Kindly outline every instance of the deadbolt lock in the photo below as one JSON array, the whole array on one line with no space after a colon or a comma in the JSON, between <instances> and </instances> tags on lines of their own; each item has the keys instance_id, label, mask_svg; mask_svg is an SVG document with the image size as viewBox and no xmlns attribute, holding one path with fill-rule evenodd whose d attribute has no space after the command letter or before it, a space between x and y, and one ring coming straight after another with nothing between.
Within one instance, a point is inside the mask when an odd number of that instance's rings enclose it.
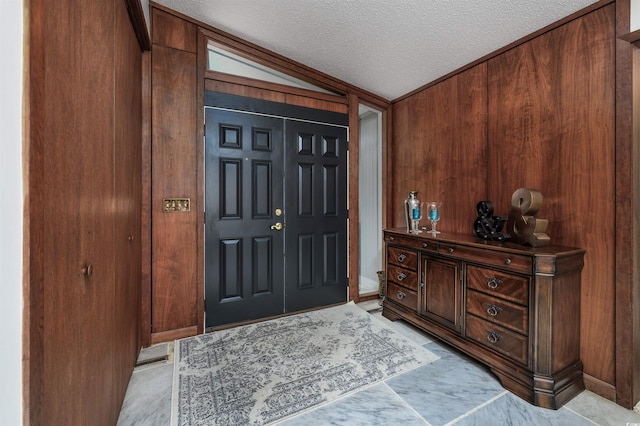
<instances>
[{"instance_id":1,"label":"deadbolt lock","mask_svg":"<svg viewBox=\"0 0 640 426\"><path fill-rule=\"evenodd\" d=\"M278 208L275 211L275 215L279 217L280 216L282 215L282 210Z\"/></svg>"},{"instance_id":2,"label":"deadbolt lock","mask_svg":"<svg viewBox=\"0 0 640 426\"><path fill-rule=\"evenodd\" d=\"M282 223L278 222L277 223L273 225L272 224L270 228L273 230L281 231L284 227L284 225Z\"/></svg>"}]
</instances>

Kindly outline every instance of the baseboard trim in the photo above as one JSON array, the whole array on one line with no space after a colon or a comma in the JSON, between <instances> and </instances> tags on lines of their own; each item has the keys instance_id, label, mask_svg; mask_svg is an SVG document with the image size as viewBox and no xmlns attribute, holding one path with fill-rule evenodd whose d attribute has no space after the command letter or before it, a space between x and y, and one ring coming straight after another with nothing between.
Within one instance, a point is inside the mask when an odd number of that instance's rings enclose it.
<instances>
[{"instance_id":1,"label":"baseboard trim","mask_svg":"<svg viewBox=\"0 0 640 426\"><path fill-rule=\"evenodd\" d=\"M154 333L151 334L151 344L161 343L183 338L197 335L197 326L188 327L179 329L160 332Z\"/></svg>"},{"instance_id":2,"label":"baseboard trim","mask_svg":"<svg viewBox=\"0 0 640 426\"><path fill-rule=\"evenodd\" d=\"M379 295L378 292L373 292L371 293L367 293L359 295L358 302L362 302L366 301L379 299Z\"/></svg>"},{"instance_id":3,"label":"baseboard trim","mask_svg":"<svg viewBox=\"0 0 640 426\"><path fill-rule=\"evenodd\" d=\"M609 383L603 381L587 374L583 374L583 377L586 390L588 390L605 398L613 402L616 402L616 390L615 386Z\"/></svg>"}]
</instances>

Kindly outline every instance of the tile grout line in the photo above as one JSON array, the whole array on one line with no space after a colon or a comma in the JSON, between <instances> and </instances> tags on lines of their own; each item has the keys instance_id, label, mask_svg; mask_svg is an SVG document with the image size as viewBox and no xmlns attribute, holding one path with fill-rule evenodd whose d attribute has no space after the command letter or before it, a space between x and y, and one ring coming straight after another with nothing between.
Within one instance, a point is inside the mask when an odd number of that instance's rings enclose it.
<instances>
[{"instance_id":1,"label":"tile grout line","mask_svg":"<svg viewBox=\"0 0 640 426\"><path fill-rule=\"evenodd\" d=\"M433 425L429 422L419 413L401 396L392 388L387 384L386 380L381 383L385 386L395 395L399 398L403 405L404 405L410 409L413 412L421 419L423 420L426 425L431 426Z\"/></svg>"},{"instance_id":2,"label":"tile grout line","mask_svg":"<svg viewBox=\"0 0 640 426\"><path fill-rule=\"evenodd\" d=\"M564 406L560 408L563 408L571 412L584 419L597 426L600 426L600 424L580 413L566 406Z\"/></svg>"},{"instance_id":3,"label":"tile grout line","mask_svg":"<svg viewBox=\"0 0 640 426\"><path fill-rule=\"evenodd\" d=\"M380 381L373 382L366 385L365 386L341 395L335 399L330 401L326 401L316 406L304 410L284 418L275 421L268 425L277 425L294 418L333 404L340 400L345 399L352 396L381 384L386 384L387 381L411 372L417 369L433 363L440 359L440 357L436 355L436 359L425 364L419 364L403 372L392 375ZM421 347L429 352L434 353L423 347Z\"/></svg>"},{"instance_id":4,"label":"tile grout line","mask_svg":"<svg viewBox=\"0 0 640 426\"><path fill-rule=\"evenodd\" d=\"M487 401L475 407L462 415L461 415L447 423L443 426L448 426L452 425L474 413L497 400L505 395L509 394L509 391L505 390L504 391L495 396Z\"/></svg>"}]
</instances>

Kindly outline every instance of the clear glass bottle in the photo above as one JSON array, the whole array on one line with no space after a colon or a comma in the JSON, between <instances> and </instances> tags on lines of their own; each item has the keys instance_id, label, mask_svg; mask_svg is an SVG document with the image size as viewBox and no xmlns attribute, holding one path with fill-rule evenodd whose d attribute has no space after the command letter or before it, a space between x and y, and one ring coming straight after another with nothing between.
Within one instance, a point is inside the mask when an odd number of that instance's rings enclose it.
<instances>
[{"instance_id":1,"label":"clear glass bottle","mask_svg":"<svg viewBox=\"0 0 640 426\"><path fill-rule=\"evenodd\" d=\"M422 216L421 210L422 204L418 198L418 191L408 191L408 198L404 202L405 212L405 216L407 228L407 232L415 234L421 233L419 225L419 221L421 220Z\"/></svg>"}]
</instances>

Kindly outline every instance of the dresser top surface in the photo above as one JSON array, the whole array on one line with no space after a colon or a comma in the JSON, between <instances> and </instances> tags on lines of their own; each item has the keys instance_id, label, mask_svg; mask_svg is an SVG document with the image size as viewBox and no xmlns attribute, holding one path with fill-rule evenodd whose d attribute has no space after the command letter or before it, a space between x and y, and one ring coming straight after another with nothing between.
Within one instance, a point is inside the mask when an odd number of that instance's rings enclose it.
<instances>
[{"instance_id":1,"label":"dresser top surface","mask_svg":"<svg viewBox=\"0 0 640 426\"><path fill-rule=\"evenodd\" d=\"M471 234L453 233L447 233L433 234L428 231L424 231L418 235L407 232L406 228L392 228L383 230L385 234L403 236L401 237L447 244L459 244L472 247L490 249L532 256L558 255L563 254L563 255L584 253L584 250L580 248L552 245L537 247L536 248L511 242L505 242L489 241L478 238Z\"/></svg>"}]
</instances>

